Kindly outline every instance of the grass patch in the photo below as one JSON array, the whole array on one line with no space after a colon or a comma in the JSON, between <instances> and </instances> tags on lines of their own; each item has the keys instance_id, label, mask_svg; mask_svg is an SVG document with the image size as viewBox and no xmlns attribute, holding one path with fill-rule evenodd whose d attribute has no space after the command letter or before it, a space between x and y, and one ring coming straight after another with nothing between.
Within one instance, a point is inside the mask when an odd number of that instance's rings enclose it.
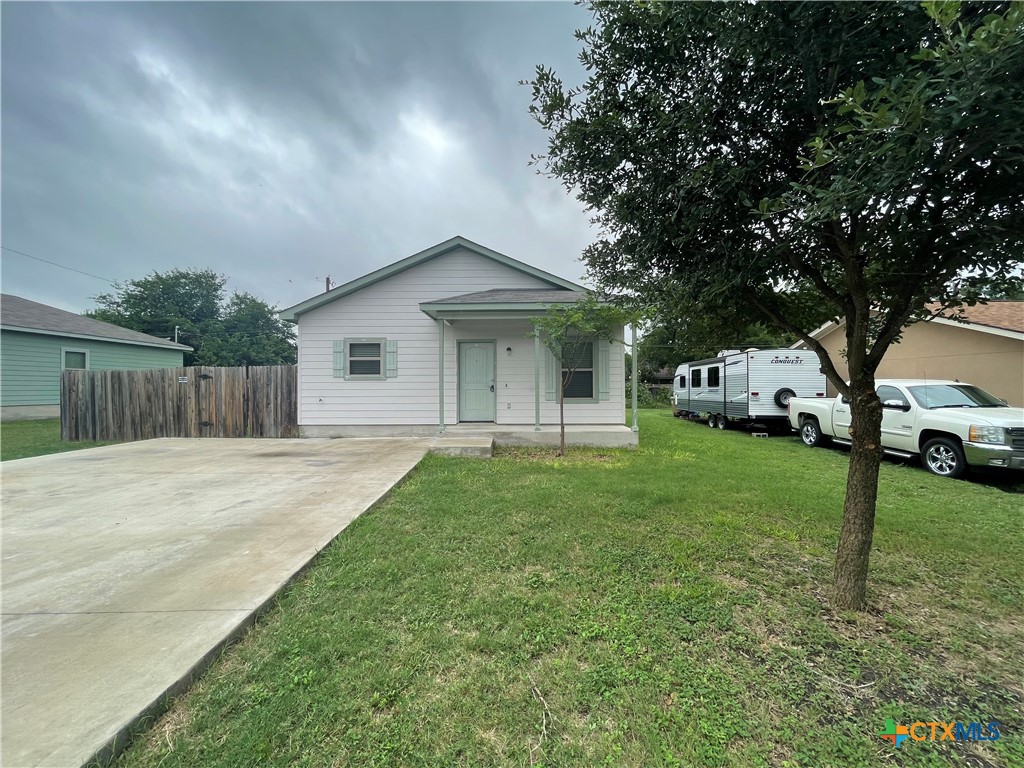
<instances>
[{"instance_id":1,"label":"grass patch","mask_svg":"<svg viewBox=\"0 0 1024 768\"><path fill-rule=\"evenodd\" d=\"M0 460L4 461L95 447L112 444L108 442L62 442L60 436L60 419L40 419L34 420L13 421L0 423Z\"/></svg>"},{"instance_id":2,"label":"grass patch","mask_svg":"<svg viewBox=\"0 0 1024 768\"><path fill-rule=\"evenodd\" d=\"M430 456L384 502L354 523L265 617L119 759L122 766L853 766L1022 765L1024 640L1020 586L1024 569L1020 498L991 485L943 480L914 467L883 464L867 614L834 613L828 602L828 587L841 511L847 455L839 450L807 450L794 438L759 439L674 420L667 411L642 412L641 447L634 451L576 450L563 459L543 451L505 450L489 461ZM907 742L898 752L875 736L889 717L906 724L919 720L999 720L1005 738L993 743Z\"/></svg>"}]
</instances>

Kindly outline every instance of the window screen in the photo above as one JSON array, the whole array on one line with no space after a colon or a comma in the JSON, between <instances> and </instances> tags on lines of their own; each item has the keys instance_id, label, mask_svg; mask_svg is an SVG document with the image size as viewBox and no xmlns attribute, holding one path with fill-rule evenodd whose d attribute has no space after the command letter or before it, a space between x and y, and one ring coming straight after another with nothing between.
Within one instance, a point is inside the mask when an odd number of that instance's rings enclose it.
<instances>
[{"instance_id":1,"label":"window screen","mask_svg":"<svg viewBox=\"0 0 1024 768\"><path fill-rule=\"evenodd\" d=\"M348 352L348 370L350 376L380 376L382 372L381 351L381 342L350 342Z\"/></svg>"},{"instance_id":2,"label":"window screen","mask_svg":"<svg viewBox=\"0 0 1024 768\"><path fill-rule=\"evenodd\" d=\"M63 367L66 369L87 369L87 356L85 351L64 351L64 363Z\"/></svg>"},{"instance_id":3,"label":"window screen","mask_svg":"<svg viewBox=\"0 0 1024 768\"><path fill-rule=\"evenodd\" d=\"M590 342L583 342L573 343L569 342L563 348L562 380L566 382L564 395L565 399L590 399L595 397L594 390L594 345ZM570 378L571 369L575 369L572 373Z\"/></svg>"}]
</instances>

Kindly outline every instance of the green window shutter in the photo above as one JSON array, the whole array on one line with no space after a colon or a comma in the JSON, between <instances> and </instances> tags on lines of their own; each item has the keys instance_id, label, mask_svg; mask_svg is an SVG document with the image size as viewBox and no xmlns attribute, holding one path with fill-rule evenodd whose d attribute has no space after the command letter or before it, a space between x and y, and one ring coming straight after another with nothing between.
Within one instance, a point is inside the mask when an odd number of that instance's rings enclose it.
<instances>
[{"instance_id":1,"label":"green window shutter","mask_svg":"<svg viewBox=\"0 0 1024 768\"><path fill-rule=\"evenodd\" d=\"M386 343L386 378L392 378L397 376L397 341L389 340Z\"/></svg>"},{"instance_id":2,"label":"green window shutter","mask_svg":"<svg viewBox=\"0 0 1024 768\"><path fill-rule=\"evenodd\" d=\"M599 400L606 401L610 399L610 378L609 369L611 344L606 340L599 340L596 346L596 357L595 366L597 370L598 394Z\"/></svg>"},{"instance_id":3,"label":"green window shutter","mask_svg":"<svg viewBox=\"0 0 1024 768\"><path fill-rule=\"evenodd\" d=\"M346 374L346 343L342 340L337 340L333 342L333 376L336 378L344 378Z\"/></svg>"},{"instance_id":4,"label":"green window shutter","mask_svg":"<svg viewBox=\"0 0 1024 768\"><path fill-rule=\"evenodd\" d=\"M554 355L551 350L545 347L545 362L546 388L545 397L546 401L557 401L559 392L561 375L561 365Z\"/></svg>"}]
</instances>

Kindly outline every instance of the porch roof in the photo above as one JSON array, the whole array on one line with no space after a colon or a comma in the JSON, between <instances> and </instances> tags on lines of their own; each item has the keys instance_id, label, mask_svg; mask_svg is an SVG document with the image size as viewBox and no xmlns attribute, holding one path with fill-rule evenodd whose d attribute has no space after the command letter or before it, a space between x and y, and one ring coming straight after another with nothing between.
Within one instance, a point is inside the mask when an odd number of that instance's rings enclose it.
<instances>
[{"instance_id":1,"label":"porch roof","mask_svg":"<svg viewBox=\"0 0 1024 768\"><path fill-rule=\"evenodd\" d=\"M582 291L543 288L539 289L495 289L464 294L420 303L419 308L433 319L445 319L522 318L545 312L551 305L562 305L575 303L587 295Z\"/></svg>"}]
</instances>

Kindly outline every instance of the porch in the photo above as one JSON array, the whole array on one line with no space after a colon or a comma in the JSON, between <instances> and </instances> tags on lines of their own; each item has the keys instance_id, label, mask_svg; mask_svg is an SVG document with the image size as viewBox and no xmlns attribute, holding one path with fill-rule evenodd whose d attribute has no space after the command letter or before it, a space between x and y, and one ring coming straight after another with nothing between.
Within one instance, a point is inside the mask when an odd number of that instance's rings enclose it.
<instances>
[{"instance_id":1,"label":"porch","mask_svg":"<svg viewBox=\"0 0 1024 768\"><path fill-rule=\"evenodd\" d=\"M537 446L556 447L559 442L559 424L542 424L539 429L531 424L459 423L448 425L443 433L438 433L437 425L340 425L299 427L302 437L355 438L417 437L429 438L432 452L456 455L482 455L473 450L492 445L507 446ZM616 448L632 448L638 446L638 433L627 426L619 424L567 424L566 429L566 442L568 446L578 446Z\"/></svg>"}]
</instances>

